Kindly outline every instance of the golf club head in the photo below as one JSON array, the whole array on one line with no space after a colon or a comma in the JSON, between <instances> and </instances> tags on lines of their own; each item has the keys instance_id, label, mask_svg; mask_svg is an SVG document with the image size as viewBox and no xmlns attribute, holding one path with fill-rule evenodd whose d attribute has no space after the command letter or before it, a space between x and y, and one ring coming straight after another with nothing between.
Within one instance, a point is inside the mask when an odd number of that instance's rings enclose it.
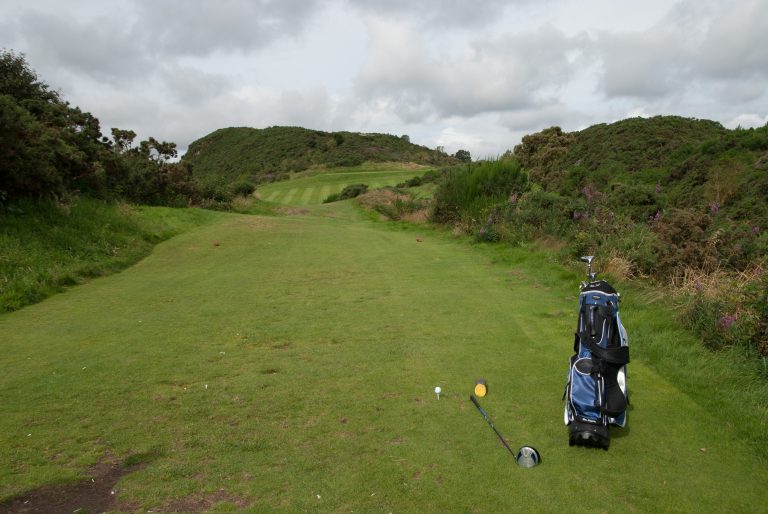
<instances>
[{"instance_id":1,"label":"golf club head","mask_svg":"<svg viewBox=\"0 0 768 514\"><path fill-rule=\"evenodd\" d=\"M541 458L539 452L534 448L530 446L522 446L518 451L515 457L516 462L520 467L527 468L531 468L536 466L541 462Z\"/></svg>"}]
</instances>

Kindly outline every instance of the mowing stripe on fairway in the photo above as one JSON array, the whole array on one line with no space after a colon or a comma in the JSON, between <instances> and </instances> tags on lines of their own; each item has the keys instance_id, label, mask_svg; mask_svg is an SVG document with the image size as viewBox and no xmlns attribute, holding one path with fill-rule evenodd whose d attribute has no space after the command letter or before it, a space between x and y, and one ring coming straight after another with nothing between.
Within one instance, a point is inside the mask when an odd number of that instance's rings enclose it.
<instances>
[{"instance_id":1,"label":"mowing stripe on fairway","mask_svg":"<svg viewBox=\"0 0 768 514\"><path fill-rule=\"evenodd\" d=\"M331 186L327 185L323 185L321 188L320 193L320 203L328 197L331 193Z\"/></svg>"},{"instance_id":2,"label":"mowing stripe on fairway","mask_svg":"<svg viewBox=\"0 0 768 514\"><path fill-rule=\"evenodd\" d=\"M315 187L310 186L305 188L301 195L299 203L302 205L306 205L312 203L310 202L315 192Z\"/></svg>"},{"instance_id":3,"label":"mowing stripe on fairway","mask_svg":"<svg viewBox=\"0 0 768 514\"><path fill-rule=\"evenodd\" d=\"M300 190L296 188L291 188L283 197L281 201L281 203L283 203L290 204L295 194Z\"/></svg>"}]
</instances>

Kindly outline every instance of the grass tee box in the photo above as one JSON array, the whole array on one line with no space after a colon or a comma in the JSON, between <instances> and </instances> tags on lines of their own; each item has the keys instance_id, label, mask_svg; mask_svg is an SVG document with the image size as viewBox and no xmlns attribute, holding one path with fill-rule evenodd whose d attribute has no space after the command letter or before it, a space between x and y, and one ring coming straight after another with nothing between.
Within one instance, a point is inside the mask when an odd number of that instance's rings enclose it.
<instances>
[{"instance_id":1,"label":"grass tee box","mask_svg":"<svg viewBox=\"0 0 768 514\"><path fill-rule=\"evenodd\" d=\"M120 274L96 280L0 318L0 406L0 501L41 485L77 481L97 462L144 462L115 484L116 510L184 511L190 505L214 511L431 512L746 512L762 509L768 500L766 467L735 430L643 361L645 341L661 338L679 342L686 336L661 322L657 308L639 320L639 308L627 305L624 321L635 337L630 430L613 441L610 452L568 447L562 416L563 369L572 349L573 276L526 249L493 250L461 244L448 234L339 216L267 217L228 215L158 245L150 256ZM541 466L521 470L467 398L478 375L494 385L482 402L506 439L535 446L545 458Z\"/></svg>"},{"instance_id":2,"label":"grass tee box","mask_svg":"<svg viewBox=\"0 0 768 514\"><path fill-rule=\"evenodd\" d=\"M350 168L334 168L326 170L316 170L295 174L291 180L272 183L259 187L257 191L261 199L266 201L290 205L317 205L322 203L324 199L333 194L341 192L347 185L363 183L367 185L369 190L386 186L394 186L411 178L422 174L432 168L418 165L398 163L376 163Z\"/></svg>"}]
</instances>

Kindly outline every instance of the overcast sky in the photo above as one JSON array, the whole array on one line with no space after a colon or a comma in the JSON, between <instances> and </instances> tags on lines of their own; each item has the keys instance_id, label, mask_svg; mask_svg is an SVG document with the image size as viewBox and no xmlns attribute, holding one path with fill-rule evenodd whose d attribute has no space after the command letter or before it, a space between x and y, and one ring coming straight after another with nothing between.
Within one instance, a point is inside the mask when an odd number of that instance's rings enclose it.
<instances>
[{"instance_id":1,"label":"overcast sky","mask_svg":"<svg viewBox=\"0 0 768 514\"><path fill-rule=\"evenodd\" d=\"M99 118L105 135L113 127L135 130L141 136L176 142L183 152L189 143L217 129L232 126L297 125L315 129L408 134L413 142L431 147L442 146L450 153L466 148L475 157L497 156L517 144L522 136L555 125L570 131L634 116L669 114L717 120L728 128L762 126L768 121L768 0L647 0L642 2L611 0L120 0L3 0L0 15L0 47L23 54L42 79L69 101Z\"/></svg>"}]
</instances>

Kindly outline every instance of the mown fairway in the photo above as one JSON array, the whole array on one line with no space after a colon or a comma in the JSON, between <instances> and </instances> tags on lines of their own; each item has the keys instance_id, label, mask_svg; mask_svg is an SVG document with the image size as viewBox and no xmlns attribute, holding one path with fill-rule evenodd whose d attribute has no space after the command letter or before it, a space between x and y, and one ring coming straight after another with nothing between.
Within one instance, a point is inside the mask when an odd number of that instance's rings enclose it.
<instances>
[{"instance_id":1,"label":"mown fairway","mask_svg":"<svg viewBox=\"0 0 768 514\"><path fill-rule=\"evenodd\" d=\"M173 510L173 505L212 505L214 510L359 512L744 512L765 510L767 468L737 436L734 424L699 405L648 366L642 356L649 339L678 337L654 315L640 316L628 306L623 313L634 349L629 378L632 402L628 430L615 432L609 452L568 447L561 400L576 311L575 276L524 250L487 250L462 243L445 234L359 220L349 202L315 209L324 216L265 217L230 215L159 245L151 256L124 272L92 282L0 318L0 406L0 499L46 483L75 479L99 461L144 460L147 465L122 478L114 490L125 509ZM540 449L544 463L531 471L518 468L468 398L477 377L488 379L489 395L481 402L513 448L528 443ZM444 390L439 401L432 391L437 384Z\"/></svg>"},{"instance_id":2,"label":"mown fairway","mask_svg":"<svg viewBox=\"0 0 768 514\"><path fill-rule=\"evenodd\" d=\"M395 185L423 173L429 169L422 166L407 167L403 165L394 165L386 163L380 163L348 168L335 168L321 173L313 172L302 174L291 180L272 183L259 187L258 192L261 199L270 202L303 206L321 204L325 198L332 194L341 192L347 186L353 184L366 184L371 189Z\"/></svg>"}]
</instances>

